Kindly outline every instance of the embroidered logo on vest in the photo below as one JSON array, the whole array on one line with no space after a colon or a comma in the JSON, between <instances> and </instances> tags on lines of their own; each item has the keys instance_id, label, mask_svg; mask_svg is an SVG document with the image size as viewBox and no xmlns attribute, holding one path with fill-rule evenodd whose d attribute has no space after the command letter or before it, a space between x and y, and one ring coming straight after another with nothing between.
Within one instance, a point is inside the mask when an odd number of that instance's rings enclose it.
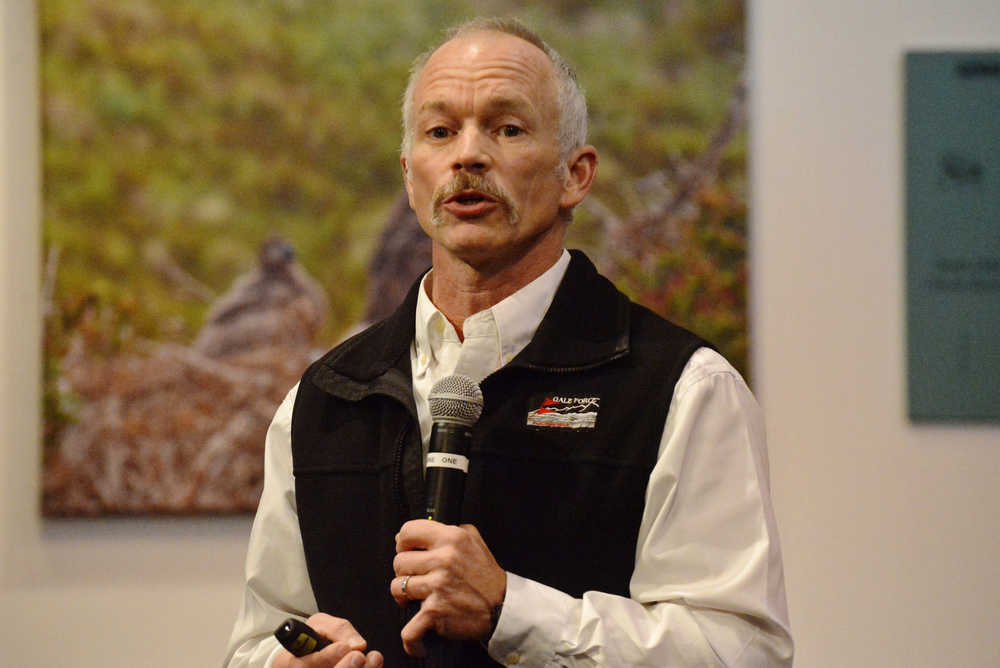
<instances>
[{"instance_id":1,"label":"embroidered logo on vest","mask_svg":"<svg viewBox=\"0 0 1000 668\"><path fill-rule=\"evenodd\" d=\"M600 397L573 397L545 395L533 401L531 405L539 406L527 413L527 427L579 430L595 430L600 403Z\"/></svg>"}]
</instances>

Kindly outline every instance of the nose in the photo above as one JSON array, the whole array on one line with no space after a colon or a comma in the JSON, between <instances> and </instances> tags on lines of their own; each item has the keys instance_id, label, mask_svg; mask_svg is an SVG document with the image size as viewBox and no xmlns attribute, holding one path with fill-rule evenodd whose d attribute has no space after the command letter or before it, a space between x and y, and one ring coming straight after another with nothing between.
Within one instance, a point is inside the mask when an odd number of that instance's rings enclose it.
<instances>
[{"instance_id":1,"label":"nose","mask_svg":"<svg viewBox=\"0 0 1000 668\"><path fill-rule=\"evenodd\" d=\"M461 132L456 143L456 152L453 170L457 172L464 170L471 172L482 172L488 170L492 164L492 158L489 151L488 139L480 129L473 127L465 127Z\"/></svg>"}]
</instances>

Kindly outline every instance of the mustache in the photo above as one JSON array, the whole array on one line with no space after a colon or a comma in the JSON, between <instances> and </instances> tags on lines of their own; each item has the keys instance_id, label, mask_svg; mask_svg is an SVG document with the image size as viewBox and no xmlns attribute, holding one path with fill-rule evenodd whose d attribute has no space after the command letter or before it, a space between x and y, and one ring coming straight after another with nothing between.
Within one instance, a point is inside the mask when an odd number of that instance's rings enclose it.
<instances>
[{"instance_id":1,"label":"mustache","mask_svg":"<svg viewBox=\"0 0 1000 668\"><path fill-rule=\"evenodd\" d=\"M511 212L514 208L507 194L497 185L482 175L462 171L456 174L451 181L434 192L433 207L435 211L439 209L447 199L467 190L475 190L497 201L506 211Z\"/></svg>"}]
</instances>

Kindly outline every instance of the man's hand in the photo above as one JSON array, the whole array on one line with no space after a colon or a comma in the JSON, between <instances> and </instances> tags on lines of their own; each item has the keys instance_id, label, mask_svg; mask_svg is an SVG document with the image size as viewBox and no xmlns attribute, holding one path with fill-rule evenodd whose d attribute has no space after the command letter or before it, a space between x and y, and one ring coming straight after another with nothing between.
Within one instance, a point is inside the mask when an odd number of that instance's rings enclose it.
<instances>
[{"instance_id":1,"label":"man's hand","mask_svg":"<svg viewBox=\"0 0 1000 668\"><path fill-rule=\"evenodd\" d=\"M272 668L381 668L383 664L383 656L377 650L366 653L367 643L347 620L335 617L319 612L308 619L307 623L321 635L331 640L332 644L319 651L297 659L285 649L273 662Z\"/></svg>"},{"instance_id":2,"label":"man's hand","mask_svg":"<svg viewBox=\"0 0 1000 668\"><path fill-rule=\"evenodd\" d=\"M412 656L425 656L422 638L431 629L444 638L486 640L491 630L491 611L503 602L506 591L506 572L499 566L476 528L472 525L452 526L428 520L415 520L405 523L396 537L397 554L393 563L396 576L390 584L390 593L401 607L412 601L421 601L420 611L402 630L401 635L405 651Z\"/></svg>"}]
</instances>

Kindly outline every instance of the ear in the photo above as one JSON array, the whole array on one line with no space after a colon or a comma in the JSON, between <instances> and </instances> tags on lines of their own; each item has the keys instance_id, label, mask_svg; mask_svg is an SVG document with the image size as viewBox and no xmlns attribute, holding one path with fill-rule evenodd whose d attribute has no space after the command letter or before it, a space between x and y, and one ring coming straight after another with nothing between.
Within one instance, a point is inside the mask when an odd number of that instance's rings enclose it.
<instances>
[{"instance_id":1,"label":"ear","mask_svg":"<svg viewBox=\"0 0 1000 668\"><path fill-rule=\"evenodd\" d=\"M567 161L567 171L563 193L560 199L560 207L564 209L571 209L581 202L589 191L597 172L598 156L595 148L590 145L586 145L573 152Z\"/></svg>"},{"instance_id":2,"label":"ear","mask_svg":"<svg viewBox=\"0 0 1000 668\"><path fill-rule=\"evenodd\" d=\"M406 155L400 155L400 162L404 181L404 185L407 191L409 202L411 209L415 208L413 199L412 186L410 181Z\"/></svg>"}]
</instances>

